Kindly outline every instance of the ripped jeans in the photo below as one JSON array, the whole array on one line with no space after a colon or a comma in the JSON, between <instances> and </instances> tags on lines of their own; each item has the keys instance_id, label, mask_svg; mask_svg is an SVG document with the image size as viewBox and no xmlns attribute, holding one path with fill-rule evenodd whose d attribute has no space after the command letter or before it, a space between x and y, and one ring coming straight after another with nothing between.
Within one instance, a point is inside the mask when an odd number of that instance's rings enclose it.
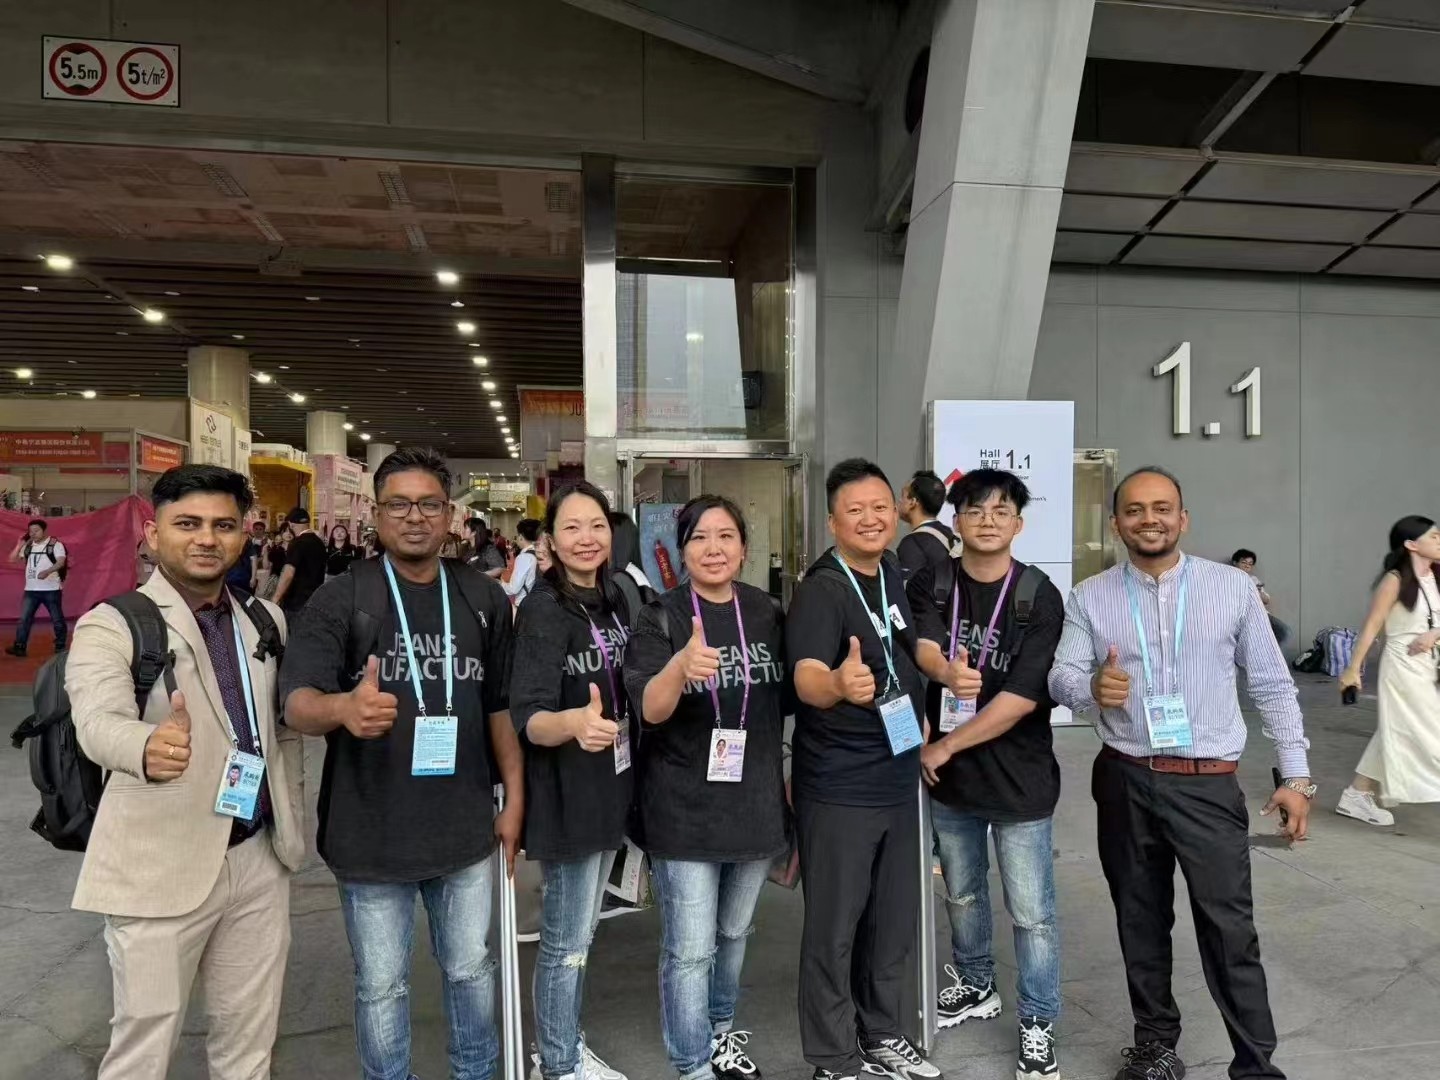
<instances>
[{"instance_id":1,"label":"ripped jeans","mask_svg":"<svg viewBox=\"0 0 1440 1080\"><path fill-rule=\"evenodd\" d=\"M499 961L488 947L494 885L492 857L472 866L438 878L406 884L339 883L342 909L355 964L355 1026L363 1080L407 1080L410 1076L411 1038L408 982L417 890L426 908L433 953L443 974L443 999L449 1030L448 1053L453 1080L493 1080L498 1056L498 1037L495 1018L496 969Z\"/></svg>"},{"instance_id":2,"label":"ripped jeans","mask_svg":"<svg viewBox=\"0 0 1440 1080\"><path fill-rule=\"evenodd\" d=\"M579 1062L580 1018L584 979L590 947L599 918L604 892L616 854L612 851L597 853L577 859L542 862L542 925L533 981L533 1004L541 1074L547 1080L575 1074Z\"/></svg>"},{"instance_id":3,"label":"ripped jeans","mask_svg":"<svg viewBox=\"0 0 1440 1080\"><path fill-rule=\"evenodd\" d=\"M1051 818L1021 823L991 823L983 817L956 810L931 797L932 820L946 888L954 964L961 975L982 985L994 979L992 911L988 883L988 832L993 832L1006 909L1013 923L1015 952L1019 970L1016 1015L1055 1020L1060 1012L1060 943L1055 911Z\"/></svg>"},{"instance_id":4,"label":"ripped jeans","mask_svg":"<svg viewBox=\"0 0 1440 1080\"><path fill-rule=\"evenodd\" d=\"M732 1029L746 944L758 896L767 877L770 860L722 863L652 858L652 876L662 916L662 941L659 973L663 1035L669 1059L683 1080L712 1077L710 1065L713 1035Z\"/></svg>"}]
</instances>

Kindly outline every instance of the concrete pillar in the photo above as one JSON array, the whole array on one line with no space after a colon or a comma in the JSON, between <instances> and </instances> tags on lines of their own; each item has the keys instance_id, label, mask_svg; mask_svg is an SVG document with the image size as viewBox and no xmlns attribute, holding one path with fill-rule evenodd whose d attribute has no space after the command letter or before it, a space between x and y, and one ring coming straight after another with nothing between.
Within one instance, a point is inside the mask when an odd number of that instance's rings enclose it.
<instances>
[{"instance_id":1,"label":"concrete pillar","mask_svg":"<svg viewBox=\"0 0 1440 1080\"><path fill-rule=\"evenodd\" d=\"M396 450L396 445L372 441L366 444L366 457L368 470L373 473L387 456Z\"/></svg>"},{"instance_id":2,"label":"concrete pillar","mask_svg":"<svg viewBox=\"0 0 1440 1080\"><path fill-rule=\"evenodd\" d=\"M307 413L306 424L306 452L311 455L328 454L344 456L347 452L348 434L344 428L346 416L343 412L319 410Z\"/></svg>"},{"instance_id":3,"label":"concrete pillar","mask_svg":"<svg viewBox=\"0 0 1440 1080\"><path fill-rule=\"evenodd\" d=\"M249 410L250 378L249 355L247 349L219 346L204 345L191 347L188 351L188 396L210 404L230 417L238 430L250 430Z\"/></svg>"},{"instance_id":4,"label":"concrete pillar","mask_svg":"<svg viewBox=\"0 0 1440 1080\"><path fill-rule=\"evenodd\" d=\"M924 460L924 403L942 398L1023 399L1027 396L1069 152L1094 0L940 0L936 12L892 363L880 383L879 427L882 461L898 478Z\"/></svg>"}]
</instances>

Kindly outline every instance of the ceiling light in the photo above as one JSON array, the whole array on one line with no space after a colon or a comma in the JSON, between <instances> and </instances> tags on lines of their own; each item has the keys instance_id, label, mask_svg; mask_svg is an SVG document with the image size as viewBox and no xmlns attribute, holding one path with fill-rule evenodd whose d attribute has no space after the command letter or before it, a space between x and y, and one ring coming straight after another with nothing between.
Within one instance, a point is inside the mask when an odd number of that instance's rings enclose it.
<instances>
[{"instance_id":1,"label":"ceiling light","mask_svg":"<svg viewBox=\"0 0 1440 1080\"><path fill-rule=\"evenodd\" d=\"M486 391L494 391L496 388L496 383L491 380L484 380L481 384L482 389Z\"/></svg>"},{"instance_id":2,"label":"ceiling light","mask_svg":"<svg viewBox=\"0 0 1440 1080\"><path fill-rule=\"evenodd\" d=\"M81 392L82 398L89 400L97 397L97 392L92 389L86 389Z\"/></svg>"},{"instance_id":3,"label":"ceiling light","mask_svg":"<svg viewBox=\"0 0 1440 1080\"><path fill-rule=\"evenodd\" d=\"M14 375L21 380L28 380L33 378L33 370L26 367L14 369Z\"/></svg>"},{"instance_id":4,"label":"ceiling light","mask_svg":"<svg viewBox=\"0 0 1440 1080\"><path fill-rule=\"evenodd\" d=\"M476 326L473 322L467 321L460 321L455 324L457 329L462 335L469 336L474 334L476 330Z\"/></svg>"},{"instance_id":5,"label":"ceiling light","mask_svg":"<svg viewBox=\"0 0 1440 1080\"><path fill-rule=\"evenodd\" d=\"M361 339L357 338L347 338L347 342L354 344L360 344Z\"/></svg>"},{"instance_id":6,"label":"ceiling light","mask_svg":"<svg viewBox=\"0 0 1440 1080\"><path fill-rule=\"evenodd\" d=\"M289 370L289 365L281 364L277 366L281 370Z\"/></svg>"},{"instance_id":7,"label":"ceiling light","mask_svg":"<svg viewBox=\"0 0 1440 1080\"><path fill-rule=\"evenodd\" d=\"M304 395L297 392L293 392L289 395L289 399L296 404L303 404L306 399Z\"/></svg>"},{"instance_id":8,"label":"ceiling light","mask_svg":"<svg viewBox=\"0 0 1440 1080\"><path fill-rule=\"evenodd\" d=\"M436 279L441 285L448 286L453 286L459 284L459 274L450 270L440 270L436 272Z\"/></svg>"},{"instance_id":9,"label":"ceiling light","mask_svg":"<svg viewBox=\"0 0 1440 1080\"><path fill-rule=\"evenodd\" d=\"M495 418L498 422L503 423L507 421L507 417L504 415L499 415Z\"/></svg>"},{"instance_id":10,"label":"ceiling light","mask_svg":"<svg viewBox=\"0 0 1440 1080\"><path fill-rule=\"evenodd\" d=\"M118 336L129 336L128 332L122 331L117 331L116 334Z\"/></svg>"},{"instance_id":11,"label":"ceiling light","mask_svg":"<svg viewBox=\"0 0 1440 1080\"><path fill-rule=\"evenodd\" d=\"M506 427L502 427L501 430L502 434L508 435L511 434L511 430L508 426Z\"/></svg>"},{"instance_id":12,"label":"ceiling light","mask_svg":"<svg viewBox=\"0 0 1440 1080\"><path fill-rule=\"evenodd\" d=\"M487 357L482 355L472 356L472 361L476 367L487 367L489 362Z\"/></svg>"},{"instance_id":13,"label":"ceiling light","mask_svg":"<svg viewBox=\"0 0 1440 1080\"><path fill-rule=\"evenodd\" d=\"M258 383L265 384L269 384L272 380L272 376L265 372L261 371L253 372L253 377Z\"/></svg>"},{"instance_id":14,"label":"ceiling light","mask_svg":"<svg viewBox=\"0 0 1440 1080\"><path fill-rule=\"evenodd\" d=\"M518 451L512 451L509 456L513 459L518 459L520 455Z\"/></svg>"},{"instance_id":15,"label":"ceiling light","mask_svg":"<svg viewBox=\"0 0 1440 1080\"><path fill-rule=\"evenodd\" d=\"M687 342L696 343L703 341L703 333L692 331L686 333L685 337Z\"/></svg>"},{"instance_id":16,"label":"ceiling light","mask_svg":"<svg viewBox=\"0 0 1440 1080\"><path fill-rule=\"evenodd\" d=\"M360 437L362 441L370 441L371 437L370 433L366 432L360 433Z\"/></svg>"},{"instance_id":17,"label":"ceiling light","mask_svg":"<svg viewBox=\"0 0 1440 1080\"><path fill-rule=\"evenodd\" d=\"M23 291L32 292L37 292L41 290L38 286L30 285L25 285L21 287Z\"/></svg>"},{"instance_id":18,"label":"ceiling light","mask_svg":"<svg viewBox=\"0 0 1440 1080\"><path fill-rule=\"evenodd\" d=\"M158 309L148 308L139 313L147 323L156 324L164 322L166 315Z\"/></svg>"},{"instance_id":19,"label":"ceiling light","mask_svg":"<svg viewBox=\"0 0 1440 1080\"><path fill-rule=\"evenodd\" d=\"M307 301L312 302L319 301L322 297L315 295L308 295L303 298Z\"/></svg>"},{"instance_id":20,"label":"ceiling light","mask_svg":"<svg viewBox=\"0 0 1440 1080\"><path fill-rule=\"evenodd\" d=\"M74 262L72 258L63 254L51 254L43 257L48 269L59 272L65 272L70 270L74 267Z\"/></svg>"},{"instance_id":21,"label":"ceiling light","mask_svg":"<svg viewBox=\"0 0 1440 1080\"><path fill-rule=\"evenodd\" d=\"M503 403L497 399L491 399L489 402L490 407L497 410L503 407Z\"/></svg>"},{"instance_id":22,"label":"ceiling light","mask_svg":"<svg viewBox=\"0 0 1440 1080\"><path fill-rule=\"evenodd\" d=\"M243 334L236 333L231 335L232 339L239 341L245 340L245 335Z\"/></svg>"},{"instance_id":23,"label":"ceiling light","mask_svg":"<svg viewBox=\"0 0 1440 1080\"><path fill-rule=\"evenodd\" d=\"M170 290L165 290L164 295L172 297L178 297L181 295L178 291Z\"/></svg>"},{"instance_id":24,"label":"ceiling light","mask_svg":"<svg viewBox=\"0 0 1440 1080\"><path fill-rule=\"evenodd\" d=\"M354 425L349 422L344 422L342 425L343 430L348 432L354 430Z\"/></svg>"}]
</instances>

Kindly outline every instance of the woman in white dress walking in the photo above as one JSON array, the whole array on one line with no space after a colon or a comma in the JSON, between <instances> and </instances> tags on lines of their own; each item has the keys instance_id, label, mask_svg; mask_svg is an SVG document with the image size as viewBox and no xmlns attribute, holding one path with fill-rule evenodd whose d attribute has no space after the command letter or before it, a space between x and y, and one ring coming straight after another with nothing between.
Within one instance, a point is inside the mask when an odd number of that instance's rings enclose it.
<instances>
[{"instance_id":1,"label":"woman in white dress walking","mask_svg":"<svg viewBox=\"0 0 1440 1080\"><path fill-rule=\"evenodd\" d=\"M1379 804L1440 802L1440 685L1437 681L1437 646L1440 642L1440 586L1436 586L1440 559L1440 530L1430 518L1410 516L1399 520L1390 532L1390 551L1349 666L1339 677L1341 688L1360 687L1363 661L1383 625L1385 640L1377 679L1378 721L1376 730L1358 764L1352 785L1346 788L1336 809L1339 813L1375 825L1393 825L1395 816Z\"/></svg>"}]
</instances>

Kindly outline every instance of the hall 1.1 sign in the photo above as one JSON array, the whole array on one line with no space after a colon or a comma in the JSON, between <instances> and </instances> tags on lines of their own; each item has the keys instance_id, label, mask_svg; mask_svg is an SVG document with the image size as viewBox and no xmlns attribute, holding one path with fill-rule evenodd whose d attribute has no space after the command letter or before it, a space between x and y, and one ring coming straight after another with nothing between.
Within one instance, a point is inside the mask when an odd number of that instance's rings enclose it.
<instances>
[{"instance_id":1,"label":"hall 1.1 sign","mask_svg":"<svg viewBox=\"0 0 1440 1080\"><path fill-rule=\"evenodd\" d=\"M46 99L176 107L180 104L179 75L179 46L173 45L47 36L42 39L42 96Z\"/></svg>"}]
</instances>

